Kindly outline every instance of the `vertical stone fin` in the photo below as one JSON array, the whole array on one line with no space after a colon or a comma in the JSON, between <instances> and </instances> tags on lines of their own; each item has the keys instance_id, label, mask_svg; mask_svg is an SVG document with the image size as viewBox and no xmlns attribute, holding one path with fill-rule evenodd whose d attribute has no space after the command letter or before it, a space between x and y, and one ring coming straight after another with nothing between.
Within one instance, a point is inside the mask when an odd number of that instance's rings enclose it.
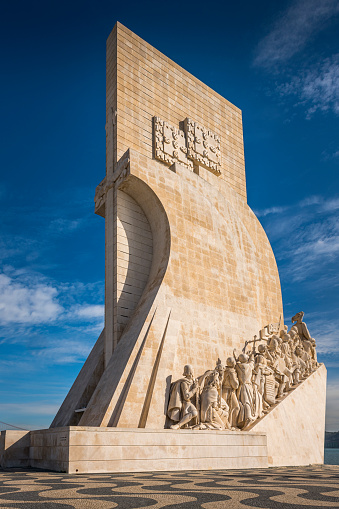
<instances>
[{"instance_id":1,"label":"vertical stone fin","mask_svg":"<svg viewBox=\"0 0 339 509\"><path fill-rule=\"evenodd\" d=\"M128 395L129 390L141 356L150 330L152 325L153 320L156 313L156 310L155 310L146 332L130 371L126 381L123 389L120 395L117 403L115 407L114 411L108 424L108 426L117 427L121 413L125 402Z\"/></svg>"},{"instance_id":2,"label":"vertical stone fin","mask_svg":"<svg viewBox=\"0 0 339 509\"><path fill-rule=\"evenodd\" d=\"M138 428L145 428L149 411L153 393L162 353L165 339L170 317L171 313L171 310L169 310L165 328L162 337L157 354L153 367L147 390L145 399L141 414L139 423Z\"/></svg>"}]
</instances>

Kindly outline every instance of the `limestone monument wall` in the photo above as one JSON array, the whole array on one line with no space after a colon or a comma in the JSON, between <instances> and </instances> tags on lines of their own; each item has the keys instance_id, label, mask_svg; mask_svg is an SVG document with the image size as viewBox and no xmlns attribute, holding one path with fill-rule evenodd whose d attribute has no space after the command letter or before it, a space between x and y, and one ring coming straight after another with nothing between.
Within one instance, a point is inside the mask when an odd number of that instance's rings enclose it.
<instances>
[{"instance_id":1,"label":"limestone monument wall","mask_svg":"<svg viewBox=\"0 0 339 509\"><path fill-rule=\"evenodd\" d=\"M207 369L218 357L225 358L268 323L283 323L282 301L278 271L272 250L263 228L247 204L246 195L241 111L225 99L117 22L107 42L107 176L96 191L96 212L106 218L106 286L104 352L106 370L89 401L82 404L86 409L78 423L82 425L102 425L164 427L166 419L163 400L171 381L168 376L180 377L184 364L193 363L199 372ZM72 423L62 409L53 425L66 425ZM161 142L164 133L170 137L168 147ZM192 138L192 149L182 150L184 144ZM128 378L130 384L128 392L121 393ZM111 381L107 390L106 377Z\"/></svg>"},{"instance_id":2,"label":"limestone monument wall","mask_svg":"<svg viewBox=\"0 0 339 509\"><path fill-rule=\"evenodd\" d=\"M323 428L325 367L318 365L314 342L299 312L294 318L295 323L289 334L284 324L282 301L278 270L270 244L260 222L247 204L241 110L117 22L107 41L106 175L95 191L95 212L105 219L105 327L56 416L50 430L32 435L31 457L34 464L44 459L44 443L64 436L77 438L76 429L88 434L89 447L94 436L90 431L101 428L110 445L116 445L116 437L143 440L144 434L133 434L133 430L147 428L156 448L172 436L177 447L169 457L175 463L181 455L179 427L188 427L198 433L191 443L191 468L203 468L204 460L196 461L193 453L197 440L207 448L209 443L202 430L218 428L222 446L238 441L229 438L229 433L265 433L268 443L252 439L260 448L261 464L296 464L292 452L296 431L295 425L288 428L288 414L295 405L300 407L292 418L297 418L314 391L320 418L310 411L307 436L316 442L316 453L309 454L303 449L301 462L322 461L320 450ZM271 445L278 428L282 448L274 452ZM91 471L86 459L90 453L87 449L82 458L82 471ZM132 435L109 434L115 427ZM218 466L217 459L206 459L205 464ZM58 462L68 452L64 443ZM144 460L144 448L136 460ZM106 468L113 468L107 456ZM172 428L164 434L156 431ZM242 458L236 465L244 465Z\"/></svg>"}]
</instances>

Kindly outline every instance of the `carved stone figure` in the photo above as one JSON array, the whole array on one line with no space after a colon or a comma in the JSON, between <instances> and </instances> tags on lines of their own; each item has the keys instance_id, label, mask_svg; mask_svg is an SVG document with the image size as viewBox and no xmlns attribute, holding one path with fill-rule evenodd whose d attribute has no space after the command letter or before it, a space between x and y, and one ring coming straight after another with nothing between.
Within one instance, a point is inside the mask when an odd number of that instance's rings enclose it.
<instances>
[{"instance_id":1,"label":"carved stone figure","mask_svg":"<svg viewBox=\"0 0 339 509\"><path fill-rule=\"evenodd\" d=\"M236 371L238 376L239 384L237 391L237 396L239 403L238 425L241 429L250 424L250 422L254 420L253 412L253 394L252 377L254 365L254 361L252 357L249 357L245 354L240 354L236 364Z\"/></svg>"},{"instance_id":2,"label":"carved stone figure","mask_svg":"<svg viewBox=\"0 0 339 509\"><path fill-rule=\"evenodd\" d=\"M175 382L171 391L168 409L168 417L172 420L177 422L169 427L172 429L178 429L188 424L192 420L197 418L198 412L196 407L191 400L194 398L199 388L198 381L194 379L192 367L191 365L185 365L184 369L183 378Z\"/></svg>"},{"instance_id":3,"label":"carved stone figure","mask_svg":"<svg viewBox=\"0 0 339 509\"><path fill-rule=\"evenodd\" d=\"M288 390L289 386L289 382L292 376L291 371L287 368L284 356L282 353L280 348L276 339L273 339L270 345L270 353L273 360L272 366L277 384L278 388L276 397L278 398L282 397L285 390Z\"/></svg>"},{"instance_id":4,"label":"carved stone figure","mask_svg":"<svg viewBox=\"0 0 339 509\"><path fill-rule=\"evenodd\" d=\"M296 327L300 339L305 350L311 357L314 362L314 365L317 366L316 345L314 338L312 338L309 332L306 324L302 320L305 314L301 311L292 317L292 323L295 322L294 327Z\"/></svg>"},{"instance_id":5,"label":"carved stone figure","mask_svg":"<svg viewBox=\"0 0 339 509\"><path fill-rule=\"evenodd\" d=\"M219 396L219 373L215 370L205 378L205 385L202 391L200 399L201 413L201 422L208 422L208 413L213 404L218 404Z\"/></svg>"},{"instance_id":6,"label":"carved stone figure","mask_svg":"<svg viewBox=\"0 0 339 509\"><path fill-rule=\"evenodd\" d=\"M259 418L263 416L265 411L269 406L275 402L275 384L272 369L268 367L266 359L260 352L255 358L255 363L253 373L253 413L255 418Z\"/></svg>"},{"instance_id":7,"label":"carved stone figure","mask_svg":"<svg viewBox=\"0 0 339 509\"><path fill-rule=\"evenodd\" d=\"M228 420L229 411L228 406L224 400L220 398L219 391L220 385L219 372L215 370L205 378L205 385L202 391L200 400L201 404L201 428L224 429L231 429Z\"/></svg>"},{"instance_id":8,"label":"carved stone figure","mask_svg":"<svg viewBox=\"0 0 339 509\"><path fill-rule=\"evenodd\" d=\"M226 367L224 373L222 385L222 397L226 402L229 408L229 422L232 427L236 427L237 423L238 415L240 408L237 397L236 392L239 386L238 377L235 368L236 362L234 358L230 357L226 359Z\"/></svg>"},{"instance_id":9,"label":"carved stone figure","mask_svg":"<svg viewBox=\"0 0 339 509\"><path fill-rule=\"evenodd\" d=\"M312 373L318 366L316 359L315 340L311 337L306 325L302 320L303 316L302 312L291 318L294 324L290 330L286 326L280 331L280 323L273 327L266 333L245 342L243 351L237 359L235 353L226 360L225 367L219 357L215 368L194 379L192 367L188 364L184 368L184 378L178 380L172 385L167 414L174 423L170 427L175 430L184 427L196 429L240 429L247 430L255 420L263 417L288 391L292 390ZM250 342L253 348L245 353Z\"/></svg>"}]
</instances>

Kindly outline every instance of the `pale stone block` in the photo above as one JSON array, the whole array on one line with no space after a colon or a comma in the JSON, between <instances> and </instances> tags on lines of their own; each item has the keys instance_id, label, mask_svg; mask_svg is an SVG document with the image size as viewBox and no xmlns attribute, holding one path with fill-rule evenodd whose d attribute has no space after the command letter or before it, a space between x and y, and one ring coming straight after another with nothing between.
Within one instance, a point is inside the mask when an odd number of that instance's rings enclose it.
<instances>
[{"instance_id":1,"label":"pale stone block","mask_svg":"<svg viewBox=\"0 0 339 509\"><path fill-rule=\"evenodd\" d=\"M29 463L30 434L29 431L13 430L1 431L0 446L0 468L27 467Z\"/></svg>"},{"instance_id":2,"label":"pale stone block","mask_svg":"<svg viewBox=\"0 0 339 509\"><path fill-rule=\"evenodd\" d=\"M312 464L323 464L324 456L325 416L326 394L326 367L322 365L295 389L267 415L251 428L255 431L267 433L268 460L269 466L284 466Z\"/></svg>"},{"instance_id":3,"label":"pale stone block","mask_svg":"<svg viewBox=\"0 0 339 509\"><path fill-rule=\"evenodd\" d=\"M122 472L165 470L191 470L234 468L267 467L267 451L265 435L258 433L238 433L212 431L208 433L187 431L183 433L167 430L155 430L84 427L56 428L52 432L48 430L40 430L36 432L31 432L35 443L38 437L43 439L40 446L31 446L30 453L30 465L35 468L44 468L73 473ZM239 445L239 439L250 437L251 445Z\"/></svg>"}]
</instances>

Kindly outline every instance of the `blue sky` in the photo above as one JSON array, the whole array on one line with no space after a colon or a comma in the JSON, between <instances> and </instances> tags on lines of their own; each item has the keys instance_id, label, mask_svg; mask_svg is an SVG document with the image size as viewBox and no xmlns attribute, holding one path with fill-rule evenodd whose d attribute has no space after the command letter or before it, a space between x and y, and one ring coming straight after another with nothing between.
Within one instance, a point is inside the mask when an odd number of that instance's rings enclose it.
<instances>
[{"instance_id":1,"label":"blue sky","mask_svg":"<svg viewBox=\"0 0 339 509\"><path fill-rule=\"evenodd\" d=\"M0 32L2 55L1 155L0 292L0 420L26 428L48 427L103 326L104 280L104 220L93 213L94 188L105 175L105 42L117 19L243 110L248 200L267 232L276 256L281 278L286 324L294 313L303 310L311 334L317 339L319 358L328 368L327 430L339 431L339 355L338 340L339 320L339 219L338 165L339 159L338 121L339 109L339 50L338 46L339 0L315 0L215 2L208 7L204 1L169 5L165 2L52 1L46 2L8 2L1 7Z\"/></svg>"}]
</instances>

